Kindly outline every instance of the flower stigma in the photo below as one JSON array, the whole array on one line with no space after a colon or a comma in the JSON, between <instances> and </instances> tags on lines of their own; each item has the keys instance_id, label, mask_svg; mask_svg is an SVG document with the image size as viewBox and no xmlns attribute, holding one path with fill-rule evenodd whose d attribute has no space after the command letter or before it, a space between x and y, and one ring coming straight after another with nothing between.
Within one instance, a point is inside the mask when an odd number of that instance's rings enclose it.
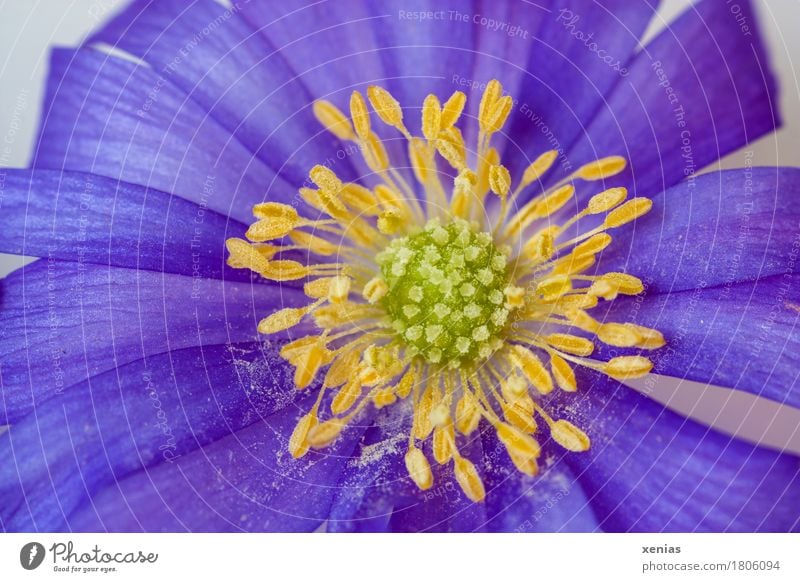
<instances>
[{"instance_id":1,"label":"flower stigma","mask_svg":"<svg viewBox=\"0 0 800 582\"><path fill-rule=\"evenodd\" d=\"M423 100L421 137L412 135L405 125L402 107L387 90L376 86L351 94L349 116L325 100L314 103L314 112L323 127L339 139L356 143L370 171L362 183L342 181L332 169L318 164L308 173L313 186L298 190L308 209L303 216L293 206L275 202L256 204L246 239L228 238L229 266L249 269L271 281L303 280L307 305L277 310L260 321L257 330L265 335L300 329L307 334L284 345L280 355L295 368L294 383L297 391L319 386L315 404L298 422L287 444L293 458L330 445L369 404L378 409L394 406L410 416L405 463L408 475L422 491L433 485L431 461L450 467L465 496L478 503L486 494L478 467L459 451L480 425L493 430L519 472L533 477L539 472L542 431L564 449L578 453L590 449L590 438L582 428L548 413L548 396L552 391L575 392L578 388L574 367L579 365L623 381L650 373L652 362L640 352L665 345L659 331L630 323L600 321L589 313L599 302L641 293L645 287L636 276L621 272L597 272L597 256L613 242L610 232L646 214L653 204L646 198L629 198L625 187L606 188L584 201L576 195L576 182L606 181L626 168L625 158L612 156L592 161L546 189L540 186L559 156L555 149L544 153L527 166L515 183L490 140L504 126L513 104L497 80L489 82L480 101L476 150L468 152L458 124L467 98L457 90L444 104L433 94ZM411 171L408 175L392 164L388 151L372 127L373 114L405 139ZM603 361L592 357L597 342L637 352Z\"/></svg>"}]
</instances>

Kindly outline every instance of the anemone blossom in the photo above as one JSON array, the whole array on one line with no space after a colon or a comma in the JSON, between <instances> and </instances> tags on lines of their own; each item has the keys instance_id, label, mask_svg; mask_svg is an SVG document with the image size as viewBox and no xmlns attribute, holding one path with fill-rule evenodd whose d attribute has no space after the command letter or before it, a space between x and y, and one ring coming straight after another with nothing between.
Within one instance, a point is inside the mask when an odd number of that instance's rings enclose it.
<instances>
[{"instance_id":1,"label":"anemone blossom","mask_svg":"<svg viewBox=\"0 0 800 582\"><path fill-rule=\"evenodd\" d=\"M2 280L1 438L0 521L4 530L215 531L437 531L792 531L800 528L800 465L796 456L747 443L670 411L624 382L653 373L712 384L797 406L799 212L793 201L800 172L785 167L696 172L777 127L776 90L760 38L748 3L735 15L724 2L698 2L644 45L639 42L656 9L651 2L578 1L557 8L521 2L304 2L133 1L78 48L54 50L32 168L3 172L2 251L41 258Z\"/></svg>"}]
</instances>

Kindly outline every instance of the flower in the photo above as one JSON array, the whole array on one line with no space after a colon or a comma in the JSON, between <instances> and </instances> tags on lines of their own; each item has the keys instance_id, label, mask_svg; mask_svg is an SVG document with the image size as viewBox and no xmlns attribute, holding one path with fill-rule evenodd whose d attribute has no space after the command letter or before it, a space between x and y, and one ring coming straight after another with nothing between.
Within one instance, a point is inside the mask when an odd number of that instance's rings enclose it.
<instances>
[{"instance_id":1,"label":"flower","mask_svg":"<svg viewBox=\"0 0 800 582\"><path fill-rule=\"evenodd\" d=\"M650 371L715 384L796 406L798 212L790 202L800 181L797 169L749 168L696 175L698 170L776 127L775 89L757 33L744 34L724 3L701 2L636 51L653 10L647 3L583 3L555 12L520 3L486 6L319 4L302 8L255 1L226 7L214 2L134 2L76 50L55 50L33 169L5 171L2 250L42 258L2 281L2 386L5 459L0 477L0 522L5 530L297 530L528 531L797 530L798 458L731 437L678 415L620 382Z\"/></svg>"}]
</instances>

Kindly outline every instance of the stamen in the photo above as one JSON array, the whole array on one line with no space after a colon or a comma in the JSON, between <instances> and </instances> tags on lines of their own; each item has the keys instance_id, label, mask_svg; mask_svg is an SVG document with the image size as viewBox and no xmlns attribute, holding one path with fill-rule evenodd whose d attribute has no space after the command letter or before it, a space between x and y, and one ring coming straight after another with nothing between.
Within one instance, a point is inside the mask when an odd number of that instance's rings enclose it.
<instances>
[{"instance_id":1,"label":"stamen","mask_svg":"<svg viewBox=\"0 0 800 582\"><path fill-rule=\"evenodd\" d=\"M431 93L422 104L421 136L412 135L404 123L403 106L383 87L368 86L366 99L357 90L350 95L349 116L327 101L314 102L313 112L324 128L340 139L355 142L378 183L369 189L358 181L344 183L330 167L312 166L308 174L315 188L298 188L301 199L314 211L328 216L318 221L307 218L293 206L267 201L252 208L255 219L243 239L227 239L228 264L276 281L301 280L309 305L280 309L259 321L258 332L269 335L297 329L307 315L319 331L285 344L279 354L295 369L294 384L299 391L319 385L316 403L298 421L287 446L292 457L301 458L312 448L328 447L367 406L391 410L405 399L412 412L405 463L408 476L420 490L430 489L435 478L421 444L429 440L433 461L451 470L466 497L478 503L486 497L480 467L460 454L459 443L483 424L495 432L513 465L524 475L535 476L540 470L539 430L549 430L552 440L570 452L581 453L591 446L587 433L565 419L554 420L545 409L548 394L556 388L569 394L579 389L574 366L581 366L621 381L649 374L654 364L643 355L622 355L605 362L592 359L597 341L619 348L650 351L666 344L659 331L628 322L600 321L588 313L600 302L643 292L643 281L626 272L590 272L613 239L607 232L636 220L653 207L645 197L628 200L626 188L612 187L593 195L579 213L565 212L575 201L575 180L591 182L609 179L626 169L626 159L614 155L588 163L517 208L516 197L541 181L558 159L557 149L541 153L515 182L491 141L509 117L514 102L497 80L491 80L480 99L475 164L457 124L462 118L467 96L457 90L443 104ZM372 128L367 101L380 121L402 133L408 145L408 159L416 184L409 183ZM452 188L444 189L437 155L454 169ZM583 217L606 214L599 227L580 229ZM500 199L498 213L484 203L490 191ZM296 250L309 257L305 264L281 255ZM425 192L425 204L417 200L417 192ZM570 241L561 235L578 230Z\"/></svg>"}]
</instances>

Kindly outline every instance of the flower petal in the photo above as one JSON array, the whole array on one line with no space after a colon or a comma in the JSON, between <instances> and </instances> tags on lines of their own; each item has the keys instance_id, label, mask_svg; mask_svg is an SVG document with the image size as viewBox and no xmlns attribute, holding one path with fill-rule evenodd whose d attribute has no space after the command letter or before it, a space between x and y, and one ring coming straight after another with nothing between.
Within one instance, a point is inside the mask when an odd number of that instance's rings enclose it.
<instances>
[{"instance_id":1,"label":"flower petal","mask_svg":"<svg viewBox=\"0 0 800 582\"><path fill-rule=\"evenodd\" d=\"M417 495L416 487L408 477L404 462L404 456L407 449L407 432L410 428L410 417L389 409L378 415L375 425L367 429L352 459L347 462L337 488L327 525L327 532L383 532L388 530L394 507L398 500Z\"/></svg>"},{"instance_id":2,"label":"flower petal","mask_svg":"<svg viewBox=\"0 0 800 582\"><path fill-rule=\"evenodd\" d=\"M463 492L454 475L452 461L446 465L438 465L433 459L432 446L429 439L425 444L423 450L430 461L434 479L432 487L425 491L414 490L410 495L395 500L395 507L389 525L390 530L394 532L476 532L485 531L487 519L485 504L472 502ZM459 443L459 453L474 463L480 473L482 460L484 454L480 438L472 438L466 443Z\"/></svg>"},{"instance_id":3,"label":"flower petal","mask_svg":"<svg viewBox=\"0 0 800 582\"><path fill-rule=\"evenodd\" d=\"M800 273L787 273L755 281L650 296L641 301L637 298L619 299L612 302L606 316L609 321L631 322L660 330L668 345L650 354L655 364L654 372L744 391L800 408L800 387L797 372L800 367ZM617 355L617 350L600 346L597 354L602 358Z\"/></svg>"},{"instance_id":4,"label":"flower petal","mask_svg":"<svg viewBox=\"0 0 800 582\"><path fill-rule=\"evenodd\" d=\"M552 174L568 173L575 169L570 148L587 130L587 123L599 109L606 107L607 96L617 87L628 83L629 67L640 39L655 12L657 2L632 2L621 0L600 3L578 0L570 2L562 2L544 14L536 32L527 63L522 65L525 71L514 97L519 101L506 130L510 139L504 159L513 175L520 176L526 166L546 150L558 150L560 155ZM600 152L600 156L620 153L613 150Z\"/></svg>"},{"instance_id":5,"label":"flower petal","mask_svg":"<svg viewBox=\"0 0 800 582\"><path fill-rule=\"evenodd\" d=\"M312 451L301 460L293 459L287 452L288 441L299 415L279 412L233 434L177 459L137 473L103 490L93 498L91 506L85 505L69 518L69 528L79 531L313 531L326 519L342 469L363 431L354 429L346 430L335 444L321 452ZM297 406L307 411L313 401L313 395Z\"/></svg>"},{"instance_id":6,"label":"flower petal","mask_svg":"<svg viewBox=\"0 0 800 582\"><path fill-rule=\"evenodd\" d=\"M126 267L192 276L233 279L249 278L246 272L226 268L225 238L244 235L244 227L210 210L159 191L137 186L91 174L45 170L7 170L4 185L5 198L3 211L0 215L0 229L5 235L0 241L0 251L14 254Z\"/></svg>"},{"instance_id":7,"label":"flower petal","mask_svg":"<svg viewBox=\"0 0 800 582\"><path fill-rule=\"evenodd\" d=\"M684 418L664 408L659 404L605 376L579 370L582 399L576 404L574 395L562 399L559 414L583 428L593 440L589 452L569 455L565 458L577 476L603 529L607 531L714 531L771 531L784 532L800 530L800 464L797 457L757 447Z\"/></svg>"},{"instance_id":8,"label":"flower petal","mask_svg":"<svg viewBox=\"0 0 800 582\"><path fill-rule=\"evenodd\" d=\"M569 157L576 166L606 155L624 155L630 162L625 173L614 178L614 185L628 186L636 195L652 196L714 161L773 130L778 122L775 84L759 33L752 24L747 32L740 28L740 21L757 22L749 2L740 2L741 17L732 15L728 3L707 0L695 3L637 54L636 60L629 65L630 75L611 92L598 114L587 126L586 134L570 152Z\"/></svg>"},{"instance_id":9,"label":"flower petal","mask_svg":"<svg viewBox=\"0 0 800 582\"><path fill-rule=\"evenodd\" d=\"M188 347L257 340L257 321L280 305L293 306L306 301L298 290L270 285L225 282L218 280L96 265L41 260L22 269L2 280L0 303L0 351L3 355L2 372L4 398L0 424L13 423L29 412L34 406L91 376L150 355Z\"/></svg>"},{"instance_id":10,"label":"flower petal","mask_svg":"<svg viewBox=\"0 0 800 582\"><path fill-rule=\"evenodd\" d=\"M525 476L514 467L504 447L491 432L487 432L483 436L486 453L484 460L484 473L487 498L488 530L495 532L590 532L599 530L599 524L581 487L561 454L556 456L551 452L547 451L548 461L540 466L540 473L534 477Z\"/></svg>"},{"instance_id":11,"label":"flower petal","mask_svg":"<svg viewBox=\"0 0 800 582\"><path fill-rule=\"evenodd\" d=\"M251 221L250 207L266 198L288 200L295 188L277 177L275 171L260 161L199 105L174 85L168 71L159 71L90 49L69 50L57 48L52 55L41 131L34 158L35 167L90 172L169 192L245 222Z\"/></svg>"},{"instance_id":12,"label":"flower petal","mask_svg":"<svg viewBox=\"0 0 800 582\"><path fill-rule=\"evenodd\" d=\"M313 98L279 51L267 43L239 14L236 5L230 8L212 0L198 0L188 5L180 0L149 1L141 0L131 3L92 37L90 42L104 42L144 60L185 92L252 152L288 182L299 186L305 182L308 170L315 164L322 163L346 147L326 132L322 131L311 110ZM348 180L354 177L350 160L346 157L334 167L341 178Z\"/></svg>"},{"instance_id":13,"label":"flower petal","mask_svg":"<svg viewBox=\"0 0 800 582\"><path fill-rule=\"evenodd\" d=\"M35 410L0 436L0 452L5 460L0 467L0 521L6 531L51 531L68 529L67 517L99 490L142 468L173 460L280 410L293 415L292 401L297 393L292 387L292 371L278 355L279 345L250 343L191 348L148 357L98 375L37 406Z\"/></svg>"},{"instance_id":14,"label":"flower petal","mask_svg":"<svg viewBox=\"0 0 800 582\"><path fill-rule=\"evenodd\" d=\"M704 174L691 181L685 181L654 197L652 210L627 227L602 254L599 271L624 271L638 276L646 283L648 292L678 291L741 282L784 273L796 269L800 244L800 210L796 201L800 198L800 168L745 168Z\"/></svg>"}]
</instances>

